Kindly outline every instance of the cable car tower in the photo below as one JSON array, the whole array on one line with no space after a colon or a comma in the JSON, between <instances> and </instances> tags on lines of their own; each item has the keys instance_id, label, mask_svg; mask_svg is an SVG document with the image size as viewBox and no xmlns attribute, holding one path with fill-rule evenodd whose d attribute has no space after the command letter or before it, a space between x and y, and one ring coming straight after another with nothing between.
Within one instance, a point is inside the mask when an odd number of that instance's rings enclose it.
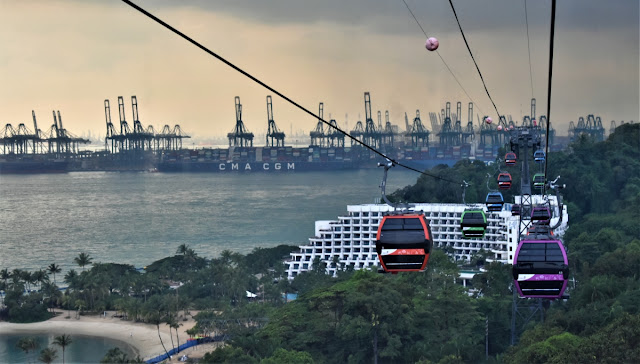
<instances>
[{"instance_id":1,"label":"cable car tower","mask_svg":"<svg viewBox=\"0 0 640 364\"><path fill-rule=\"evenodd\" d=\"M285 133L278 130L273 117L272 103L272 99L270 95L266 96L267 105L268 125L268 129L266 137L266 147L277 147L284 146ZM273 142L275 138L275 143Z\"/></svg>"},{"instance_id":2,"label":"cable car tower","mask_svg":"<svg viewBox=\"0 0 640 364\"><path fill-rule=\"evenodd\" d=\"M236 119L236 125L234 131L230 132L227 136L229 140L229 147L233 146L236 147L253 147L253 142L254 134L250 132L246 129L242 120L242 106L240 102L240 97L236 95L235 99Z\"/></svg>"}]
</instances>

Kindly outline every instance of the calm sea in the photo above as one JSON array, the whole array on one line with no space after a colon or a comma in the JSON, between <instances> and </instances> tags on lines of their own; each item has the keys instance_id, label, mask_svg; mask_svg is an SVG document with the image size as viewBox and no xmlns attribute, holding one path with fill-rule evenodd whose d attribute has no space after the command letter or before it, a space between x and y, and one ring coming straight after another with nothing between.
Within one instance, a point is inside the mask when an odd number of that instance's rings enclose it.
<instances>
[{"instance_id":1,"label":"calm sea","mask_svg":"<svg viewBox=\"0 0 640 364\"><path fill-rule=\"evenodd\" d=\"M186 174L91 172L43 175L0 175L0 268L43 269L53 262L60 265L64 271L77 267L72 258L85 251L97 262L117 262L143 267L161 258L175 254L178 245L187 244L201 256L213 258L226 249L246 254L256 247L271 247L281 244L304 245L313 234L315 220L332 220L345 213L347 204L373 203L380 195L381 169L327 172L228 174ZM390 172L387 188L388 193L417 181L418 173L397 168ZM56 277L59 282L65 272Z\"/></svg>"},{"instance_id":2,"label":"calm sea","mask_svg":"<svg viewBox=\"0 0 640 364\"><path fill-rule=\"evenodd\" d=\"M0 335L0 363L33 363L38 362L38 358L41 350L47 347L52 347L57 350L57 359L53 362L62 363L62 349L53 344L55 334L26 335ZM130 358L135 358L137 355L136 351L126 343L110 339L99 337L92 337L76 335L71 337L72 342L69 346L65 348L65 363L99 363L110 348L119 347ZM38 343L38 349L27 354L15 346L22 337L30 337L35 339Z\"/></svg>"}]
</instances>

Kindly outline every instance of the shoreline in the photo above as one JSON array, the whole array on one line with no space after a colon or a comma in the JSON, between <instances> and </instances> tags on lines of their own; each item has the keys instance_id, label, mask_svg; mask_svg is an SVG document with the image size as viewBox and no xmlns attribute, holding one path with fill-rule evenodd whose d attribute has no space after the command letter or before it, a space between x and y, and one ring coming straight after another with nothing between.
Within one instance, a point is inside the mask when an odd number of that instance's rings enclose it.
<instances>
[{"instance_id":1,"label":"shoreline","mask_svg":"<svg viewBox=\"0 0 640 364\"><path fill-rule=\"evenodd\" d=\"M158 337L158 331L155 325L133 322L114 317L116 311L106 311L106 317L102 315L81 316L75 319L75 312L71 312L71 318L67 318L68 311L56 310L57 315L49 320L35 323L12 323L0 321L0 335L43 334L66 334L74 336L104 337L121 342L131 347L136 354L145 361L162 354L165 352ZM208 343L189 348L174 356L170 362L178 362L179 357L185 354L190 357L201 357L207 352L214 350L221 343ZM185 343L190 336L185 331L196 325L192 315L187 315L186 322L180 316L182 326L178 329L180 344ZM170 327L163 323L159 326L160 335L167 350L172 350L172 343L169 331ZM175 330L172 330L174 346L176 345Z\"/></svg>"}]
</instances>

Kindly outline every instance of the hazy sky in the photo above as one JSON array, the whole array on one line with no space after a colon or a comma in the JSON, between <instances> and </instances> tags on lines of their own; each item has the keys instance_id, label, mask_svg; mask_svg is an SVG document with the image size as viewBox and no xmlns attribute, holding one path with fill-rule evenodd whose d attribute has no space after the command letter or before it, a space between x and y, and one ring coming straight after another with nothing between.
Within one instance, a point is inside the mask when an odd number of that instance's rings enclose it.
<instances>
[{"instance_id":1,"label":"hazy sky","mask_svg":"<svg viewBox=\"0 0 640 364\"><path fill-rule=\"evenodd\" d=\"M40 129L47 130L52 123L51 110L60 110L65 128L74 133L105 134L104 99L110 99L114 125L118 121L117 96L125 97L126 119L131 124L131 95L137 95L141 123L157 127L178 123L193 137L224 135L235 126L234 96L241 96L245 126L256 135L267 132L266 97L269 92L118 0L28 0L22 1L0 0L0 123L25 123L32 129L31 110L35 110ZM467 121L467 98L436 53L424 50L424 36L401 0L181 0L137 0L136 3L316 113L319 101L324 101L325 119L331 115L343 127L352 128L357 120L364 119L363 92L370 91L373 112L389 110L392 122L404 130L404 112L413 117L417 108L428 126L428 113L442 109L447 101L463 103L463 121ZM608 131L611 120L639 120L639 9L638 0L559 0L556 21L555 56L551 116L560 134L566 134L569 122L591 113L601 117ZM528 114L533 89L538 115L546 113L550 0L527 1L534 85L530 81L524 9L524 0L456 0L454 4L479 66L500 112L518 119ZM440 39L440 53L477 105L475 114L496 116L467 51L447 0L407 0L427 33ZM274 96L274 114L277 125L289 135L291 129L310 131L318 121Z\"/></svg>"}]
</instances>

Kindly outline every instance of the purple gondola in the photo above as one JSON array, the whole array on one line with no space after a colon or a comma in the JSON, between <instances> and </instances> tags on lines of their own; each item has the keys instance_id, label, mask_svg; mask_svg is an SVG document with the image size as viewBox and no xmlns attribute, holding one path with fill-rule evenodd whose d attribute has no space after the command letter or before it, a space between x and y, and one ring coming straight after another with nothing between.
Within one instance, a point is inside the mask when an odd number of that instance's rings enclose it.
<instances>
[{"instance_id":1,"label":"purple gondola","mask_svg":"<svg viewBox=\"0 0 640 364\"><path fill-rule=\"evenodd\" d=\"M514 282L520 296L527 298L542 298L557 299L562 297L566 288L569 275L569 271L567 255L562 242L550 236L546 236L544 240L539 240L527 239L521 240L515 253L513 264L513 274Z\"/></svg>"}]
</instances>

